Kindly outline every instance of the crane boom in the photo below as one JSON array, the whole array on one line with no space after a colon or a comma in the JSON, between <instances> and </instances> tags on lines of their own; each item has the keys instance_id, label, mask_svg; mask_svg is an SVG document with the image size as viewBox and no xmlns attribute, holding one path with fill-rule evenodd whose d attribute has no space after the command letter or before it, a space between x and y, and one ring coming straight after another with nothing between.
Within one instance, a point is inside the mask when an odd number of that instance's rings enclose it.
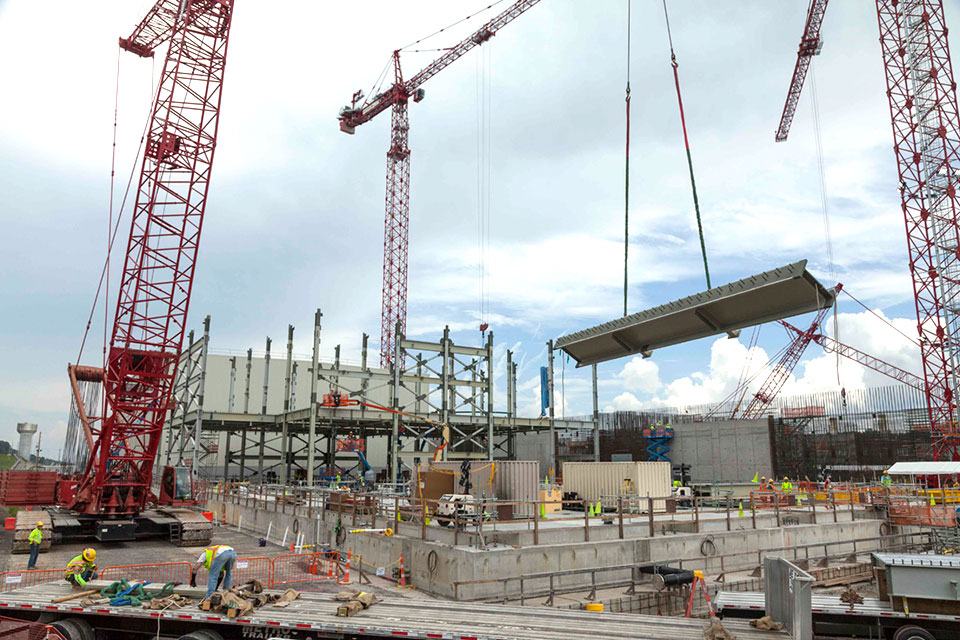
<instances>
[{"instance_id":1,"label":"crane boom","mask_svg":"<svg viewBox=\"0 0 960 640\"><path fill-rule=\"evenodd\" d=\"M797 59L780 122L775 138L778 143L787 139L800 97L812 56L819 55L822 49L823 43L820 37L820 31L828 0L811 0L803 34L798 50Z\"/></svg>"},{"instance_id":2,"label":"crane boom","mask_svg":"<svg viewBox=\"0 0 960 640\"><path fill-rule=\"evenodd\" d=\"M960 259L960 228L957 195L960 143L960 121L942 0L875 0L899 178L899 189L906 230L910 273L912 277L930 425L933 439L933 459L960 460L960 441L955 414L958 367L960 363Z\"/></svg>"},{"instance_id":3,"label":"crane boom","mask_svg":"<svg viewBox=\"0 0 960 640\"><path fill-rule=\"evenodd\" d=\"M905 370L850 346L840 342L824 334L816 333L810 336L813 342L827 350L831 351L920 391L925 391L923 379ZM783 326L799 335L805 332L785 321L780 321Z\"/></svg>"},{"instance_id":4,"label":"crane boom","mask_svg":"<svg viewBox=\"0 0 960 640\"><path fill-rule=\"evenodd\" d=\"M361 103L362 92L356 92L350 105L340 110L339 117L341 131L353 135L356 127L367 122L392 107L390 144L387 154L381 324L380 361L382 367L388 367L392 361L397 333L404 334L406 325L410 171L408 100L412 97L416 103L425 96L420 86L475 47L481 45L492 37L503 27L537 4L541 0L519 0L429 64L408 80L404 81L400 64L400 50L393 51L394 82L392 86Z\"/></svg>"},{"instance_id":5,"label":"crane boom","mask_svg":"<svg viewBox=\"0 0 960 640\"><path fill-rule=\"evenodd\" d=\"M170 42L152 109L105 370L103 420L92 429L93 446L73 500L67 506L83 514L132 515L139 513L150 496L153 467L171 396L186 321L215 148L233 0L159 0L121 47L147 57L162 40Z\"/></svg>"}]
</instances>

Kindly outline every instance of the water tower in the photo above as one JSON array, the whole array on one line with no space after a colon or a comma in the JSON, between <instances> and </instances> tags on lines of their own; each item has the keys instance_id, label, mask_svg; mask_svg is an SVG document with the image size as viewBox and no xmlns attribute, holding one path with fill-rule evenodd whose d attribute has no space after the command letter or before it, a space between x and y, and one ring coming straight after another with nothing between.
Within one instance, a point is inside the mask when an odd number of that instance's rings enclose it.
<instances>
[{"instance_id":1,"label":"water tower","mask_svg":"<svg viewBox=\"0 0 960 640\"><path fill-rule=\"evenodd\" d=\"M28 462L32 452L32 440L39 427L34 423L17 423L17 431L19 435L18 456Z\"/></svg>"}]
</instances>

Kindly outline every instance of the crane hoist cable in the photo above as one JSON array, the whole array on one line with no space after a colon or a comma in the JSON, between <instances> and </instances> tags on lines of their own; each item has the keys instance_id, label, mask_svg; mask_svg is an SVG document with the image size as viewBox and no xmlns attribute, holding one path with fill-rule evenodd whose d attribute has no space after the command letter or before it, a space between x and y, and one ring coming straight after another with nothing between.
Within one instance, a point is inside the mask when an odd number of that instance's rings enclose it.
<instances>
[{"instance_id":1,"label":"crane hoist cable","mask_svg":"<svg viewBox=\"0 0 960 640\"><path fill-rule=\"evenodd\" d=\"M99 298L109 276L110 255L118 232L123 213L138 166L137 160L140 156L150 124L151 119L147 116L136 153L133 160L130 173L122 201L115 220L113 220L113 206L112 202L114 189L113 176L115 163L116 145L114 140L111 164L111 193L110 216L112 223L112 229L109 234L107 250L98 285L82 338L76 362L80 362ZM148 112L152 109L155 92L155 78L156 62L155 60L151 71L150 98L148 105ZM119 94L120 72L118 60L116 93ZM115 117L114 128L116 128L117 113L118 109L115 103ZM104 344L105 350L107 338L105 333ZM108 301L104 303L108 313ZM105 300L108 300L108 294L104 294ZM105 327L109 322L105 317Z\"/></svg>"},{"instance_id":2,"label":"crane hoist cable","mask_svg":"<svg viewBox=\"0 0 960 640\"><path fill-rule=\"evenodd\" d=\"M625 224L624 247L624 297L623 316L628 315L628 265L629 243L629 182L630 172L629 168L630 152L630 101L631 97L630 82L631 36L631 0L627 0L627 43L626 66L626 79L625 102L626 119L625 168L625 211L624 220Z\"/></svg>"},{"instance_id":3,"label":"crane hoist cable","mask_svg":"<svg viewBox=\"0 0 960 640\"><path fill-rule=\"evenodd\" d=\"M678 72L678 64L675 54L667 9L666 0L662 0L665 17L667 33L670 46L671 64L674 77L680 116L689 171L694 204L700 244L705 272L707 288L711 289L711 283L698 198L695 181L694 172L683 107Z\"/></svg>"}]
</instances>

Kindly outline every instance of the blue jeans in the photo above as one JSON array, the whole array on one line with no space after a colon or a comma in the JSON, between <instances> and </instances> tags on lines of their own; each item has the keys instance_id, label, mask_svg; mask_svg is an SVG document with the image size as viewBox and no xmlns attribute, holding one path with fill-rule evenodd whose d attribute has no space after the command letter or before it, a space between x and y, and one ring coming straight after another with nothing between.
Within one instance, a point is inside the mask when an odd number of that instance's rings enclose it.
<instances>
[{"instance_id":1,"label":"blue jeans","mask_svg":"<svg viewBox=\"0 0 960 640\"><path fill-rule=\"evenodd\" d=\"M39 552L39 544L30 544L29 553L29 559L27 569L34 569L38 558Z\"/></svg>"},{"instance_id":2,"label":"blue jeans","mask_svg":"<svg viewBox=\"0 0 960 640\"><path fill-rule=\"evenodd\" d=\"M232 570L237 558L235 551L232 549L224 551L214 558L209 569L207 590L205 598L209 598L217 589L218 578L221 572L224 572L222 589L229 589L232 585Z\"/></svg>"}]
</instances>

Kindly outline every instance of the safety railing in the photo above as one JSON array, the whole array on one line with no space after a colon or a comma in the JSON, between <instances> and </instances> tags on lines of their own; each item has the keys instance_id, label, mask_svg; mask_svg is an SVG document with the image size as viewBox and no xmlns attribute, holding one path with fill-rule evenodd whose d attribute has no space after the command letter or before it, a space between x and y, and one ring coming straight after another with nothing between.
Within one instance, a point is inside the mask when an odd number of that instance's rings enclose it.
<instances>
[{"instance_id":1,"label":"safety railing","mask_svg":"<svg viewBox=\"0 0 960 640\"><path fill-rule=\"evenodd\" d=\"M125 579L131 582L147 582L163 584L174 582L185 584L189 583L192 566L187 562L172 562L166 563L110 566L103 569L99 577L103 580L115 581Z\"/></svg>"},{"instance_id":2,"label":"safety railing","mask_svg":"<svg viewBox=\"0 0 960 640\"><path fill-rule=\"evenodd\" d=\"M0 616L0 636L6 640L65 640L64 636L56 629L50 625L37 622L27 621L20 619Z\"/></svg>"},{"instance_id":3,"label":"safety railing","mask_svg":"<svg viewBox=\"0 0 960 640\"><path fill-rule=\"evenodd\" d=\"M40 569L37 570L11 571L0 573L0 592L6 592L47 583L64 580L64 569Z\"/></svg>"}]
</instances>

